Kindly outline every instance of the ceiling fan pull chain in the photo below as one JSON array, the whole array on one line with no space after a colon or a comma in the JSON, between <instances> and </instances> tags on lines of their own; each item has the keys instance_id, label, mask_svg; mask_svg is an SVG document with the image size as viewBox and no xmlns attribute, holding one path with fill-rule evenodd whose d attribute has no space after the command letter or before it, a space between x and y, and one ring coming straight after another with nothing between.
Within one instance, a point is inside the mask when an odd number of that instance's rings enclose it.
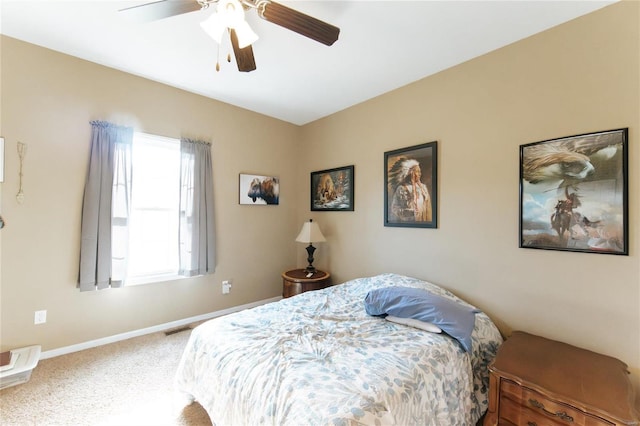
<instances>
[{"instance_id":1,"label":"ceiling fan pull chain","mask_svg":"<svg viewBox=\"0 0 640 426\"><path fill-rule=\"evenodd\" d=\"M219 55L220 57L220 48L218 44L217 49L216 67L216 71L219 72L220 70Z\"/></svg>"}]
</instances>

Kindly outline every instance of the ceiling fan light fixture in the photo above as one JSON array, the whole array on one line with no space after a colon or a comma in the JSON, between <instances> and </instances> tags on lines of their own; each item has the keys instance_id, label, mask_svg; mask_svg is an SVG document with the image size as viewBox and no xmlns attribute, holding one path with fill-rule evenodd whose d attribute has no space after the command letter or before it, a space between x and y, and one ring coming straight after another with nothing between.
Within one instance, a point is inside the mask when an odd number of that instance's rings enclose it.
<instances>
[{"instance_id":1,"label":"ceiling fan light fixture","mask_svg":"<svg viewBox=\"0 0 640 426\"><path fill-rule=\"evenodd\" d=\"M200 23L201 26L204 31L220 45L222 43L222 39L226 26L219 14L215 13L206 20Z\"/></svg>"},{"instance_id":2,"label":"ceiling fan light fixture","mask_svg":"<svg viewBox=\"0 0 640 426\"><path fill-rule=\"evenodd\" d=\"M221 44L224 30L228 28L236 31L240 48L244 48L249 45L255 42L258 38L257 34L253 31L245 20L244 10L242 4L236 0L220 0L217 9L217 13L212 14L208 19L201 23L203 30L219 44Z\"/></svg>"},{"instance_id":3,"label":"ceiling fan light fixture","mask_svg":"<svg viewBox=\"0 0 640 426\"><path fill-rule=\"evenodd\" d=\"M252 44L259 39L258 35L254 32L246 21L242 21L242 22L238 24L235 28L238 38L238 43L240 48L244 48Z\"/></svg>"}]
</instances>

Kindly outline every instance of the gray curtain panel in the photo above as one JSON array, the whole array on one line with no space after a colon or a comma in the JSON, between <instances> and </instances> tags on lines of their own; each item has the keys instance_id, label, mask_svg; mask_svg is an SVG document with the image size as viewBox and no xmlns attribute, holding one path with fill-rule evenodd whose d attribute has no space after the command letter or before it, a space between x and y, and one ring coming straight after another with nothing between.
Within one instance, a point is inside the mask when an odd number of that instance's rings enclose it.
<instances>
[{"instance_id":1,"label":"gray curtain panel","mask_svg":"<svg viewBox=\"0 0 640 426\"><path fill-rule=\"evenodd\" d=\"M131 149L133 137L133 129L116 125L102 121L91 121L92 131L89 167L85 185L82 212L79 286L81 291L85 291L122 286L126 266L116 259L117 273L115 277L112 272L113 264L113 246L112 231L116 234L116 245L121 246L124 229L128 228L128 216L130 201L131 163ZM118 253L118 258L122 257L122 250L114 250ZM116 218L112 217L115 202ZM117 227L113 229L114 222ZM126 261L126 255L122 258ZM114 201L114 190L116 196Z\"/></svg>"},{"instance_id":2,"label":"gray curtain panel","mask_svg":"<svg viewBox=\"0 0 640 426\"><path fill-rule=\"evenodd\" d=\"M211 147L209 143L182 138L181 143L181 171L180 194L180 214L179 235L180 253L179 274L185 276L202 275L215 272L215 243L213 189Z\"/></svg>"}]
</instances>

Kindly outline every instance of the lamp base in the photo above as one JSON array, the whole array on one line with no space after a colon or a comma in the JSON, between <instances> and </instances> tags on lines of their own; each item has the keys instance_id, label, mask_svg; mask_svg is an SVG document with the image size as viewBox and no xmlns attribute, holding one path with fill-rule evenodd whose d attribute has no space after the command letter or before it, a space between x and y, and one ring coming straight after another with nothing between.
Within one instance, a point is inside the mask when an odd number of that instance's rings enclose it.
<instances>
[{"instance_id":1,"label":"lamp base","mask_svg":"<svg viewBox=\"0 0 640 426\"><path fill-rule=\"evenodd\" d=\"M312 274L316 272L316 269L312 264L314 260L313 253L315 252L316 248L310 243L306 248L308 255L307 261L309 263L305 270L306 273L312 273Z\"/></svg>"}]
</instances>

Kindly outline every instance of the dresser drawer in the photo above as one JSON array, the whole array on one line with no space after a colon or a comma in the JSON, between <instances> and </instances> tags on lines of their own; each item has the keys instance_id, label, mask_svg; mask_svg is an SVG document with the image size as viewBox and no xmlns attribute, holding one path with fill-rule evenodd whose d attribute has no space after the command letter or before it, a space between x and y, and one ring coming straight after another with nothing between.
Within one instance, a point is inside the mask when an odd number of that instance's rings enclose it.
<instances>
[{"instance_id":1,"label":"dresser drawer","mask_svg":"<svg viewBox=\"0 0 640 426\"><path fill-rule=\"evenodd\" d=\"M562 425L593 426L609 426L613 424L598 417L592 416L572 406L554 401L539 393L508 380L501 380L500 389L500 410L499 417L514 424L532 426L540 426L547 425L551 426Z\"/></svg>"},{"instance_id":2,"label":"dresser drawer","mask_svg":"<svg viewBox=\"0 0 640 426\"><path fill-rule=\"evenodd\" d=\"M499 425L537 426L563 426L569 424L574 424L548 418L541 414L517 403L507 398L502 398L500 402Z\"/></svg>"}]
</instances>

